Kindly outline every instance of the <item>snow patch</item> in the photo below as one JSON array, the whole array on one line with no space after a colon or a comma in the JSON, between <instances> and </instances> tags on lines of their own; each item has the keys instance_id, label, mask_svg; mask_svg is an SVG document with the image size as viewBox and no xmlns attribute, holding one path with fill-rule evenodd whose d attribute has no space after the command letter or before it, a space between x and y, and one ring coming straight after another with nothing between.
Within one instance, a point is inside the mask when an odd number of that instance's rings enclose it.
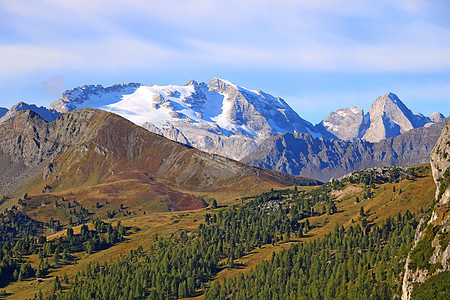
<instances>
[{"instance_id":1,"label":"snow patch","mask_svg":"<svg viewBox=\"0 0 450 300\"><path fill-rule=\"evenodd\" d=\"M351 106L353 107L350 107L350 111L354 114L358 114L359 112L359 111L355 106Z\"/></svg>"},{"instance_id":2,"label":"snow patch","mask_svg":"<svg viewBox=\"0 0 450 300\"><path fill-rule=\"evenodd\" d=\"M348 114L346 112L342 110L338 110L337 113L339 116L344 117Z\"/></svg>"}]
</instances>

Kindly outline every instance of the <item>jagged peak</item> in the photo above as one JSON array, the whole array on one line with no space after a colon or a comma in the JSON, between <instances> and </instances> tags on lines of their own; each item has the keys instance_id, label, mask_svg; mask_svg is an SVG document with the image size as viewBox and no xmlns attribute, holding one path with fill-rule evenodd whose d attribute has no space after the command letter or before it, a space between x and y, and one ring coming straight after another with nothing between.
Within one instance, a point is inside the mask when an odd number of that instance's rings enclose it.
<instances>
[{"instance_id":1,"label":"jagged peak","mask_svg":"<svg viewBox=\"0 0 450 300\"><path fill-rule=\"evenodd\" d=\"M188 81L184 86L198 86L197 80L196 82L194 79L192 79Z\"/></svg>"},{"instance_id":2,"label":"jagged peak","mask_svg":"<svg viewBox=\"0 0 450 300\"><path fill-rule=\"evenodd\" d=\"M222 90L226 89L231 88L237 89L238 87L237 85L227 80L216 77L214 77L209 81L208 85L209 89L214 91L215 90Z\"/></svg>"}]
</instances>

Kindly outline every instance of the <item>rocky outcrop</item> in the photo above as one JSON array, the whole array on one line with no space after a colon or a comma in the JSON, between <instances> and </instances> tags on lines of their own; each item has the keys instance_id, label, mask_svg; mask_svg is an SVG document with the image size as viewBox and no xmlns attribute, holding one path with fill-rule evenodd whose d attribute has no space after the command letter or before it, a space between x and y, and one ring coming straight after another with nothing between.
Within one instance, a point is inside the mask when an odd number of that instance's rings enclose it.
<instances>
[{"instance_id":1,"label":"rocky outcrop","mask_svg":"<svg viewBox=\"0 0 450 300\"><path fill-rule=\"evenodd\" d=\"M450 246L449 242L450 236L450 217L448 208L450 197L450 121L443 129L441 134L432 151L431 156L431 164L433 176L437 187L436 192L436 202L430 220L423 226L419 226L417 229L413 248L409 254L405 267L405 272L402 289L402 299L406 300L410 299L413 293L413 283L425 284L429 278L442 272L450 270ZM412 261L418 257L422 259L426 262L419 267L416 267L417 262ZM425 219L422 219L420 225L425 224ZM425 248L431 249L431 251L424 251Z\"/></svg>"},{"instance_id":2,"label":"rocky outcrop","mask_svg":"<svg viewBox=\"0 0 450 300\"><path fill-rule=\"evenodd\" d=\"M315 138L307 134L294 134L288 133L267 139L250 155L244 158L242 162L255 166L268 168L294 175L304 176L322 181L327 181L332 177L336 178L358 169L373 167L398 166L429 162L431 151L439 137L446 121L450 120L445 118L445 121L425 127L410 130L404 134L375 143L359 140L352 142L348 141L330 140Z\"/></svg>"},{"instance_id":3,"label":"rocky outcrop","mask_svg":"<svg viewBox=\"0 0 450 300\"><path fill-rule=\"evenodd\" d=\"M19 103L13 106L2 115L2 111L0 107L0 124L4 123L11 118L15 116L18 111L25 110L29 110L34 112L40 115L45 121L50 122L54 121L59 115L57 111L52 109L48 109L42 106L40 107L37 106L32 104L31 105L23 102L19 102Z\"/></svg>"}]
</instances>

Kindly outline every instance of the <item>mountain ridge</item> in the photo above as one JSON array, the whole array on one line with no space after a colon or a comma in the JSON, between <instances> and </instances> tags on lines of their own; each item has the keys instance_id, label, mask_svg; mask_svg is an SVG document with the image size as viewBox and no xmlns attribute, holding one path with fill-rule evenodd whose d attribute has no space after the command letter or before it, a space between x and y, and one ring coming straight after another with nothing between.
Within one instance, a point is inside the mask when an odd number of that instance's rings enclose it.
<instances>
[{"instance_id":1,"label":"mountain ridge","mask_svg":"<svg viewBox=\"0 0 450 300\"><path fill-rule=\"evenodd\" d=\"M402 166L429 162L431 151L439 137L442 129L450 119L450 117L430 126L413 129L401 135L374 143L362 140L350 141L317 139L307 134L296 134L286 133L268 139L261 144L253 153L242 160L246 164L257 166L317 179L321 181L327 181L331 178L340 177L355 170L373 167L382 167L396 165Z\"/></svg>"}]
</instances>

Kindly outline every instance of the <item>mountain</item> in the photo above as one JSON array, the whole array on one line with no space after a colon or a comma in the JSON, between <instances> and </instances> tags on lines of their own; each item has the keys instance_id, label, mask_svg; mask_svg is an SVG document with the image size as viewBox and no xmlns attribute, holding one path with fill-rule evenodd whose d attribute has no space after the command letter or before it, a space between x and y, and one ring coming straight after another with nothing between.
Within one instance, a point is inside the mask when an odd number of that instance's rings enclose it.
<instances>
[{"instance_id":1,"label":"mountain","mask_svg":"<svg viewBox=\"0 0 450 300\"><path fill-rule=\"evenodd\" d=\"M0 118L4 116L8 111L8 109L6 108L0 107Z\"/></svg>"},{"instance_id":2,"label":"mountain","mask_svg":"<svg viewBox=\"0 0 450 300\"><path fill-rule=\"evenodd\" d=\"M20 102L13 106L2 115L2 111L0 108L0 124L4 123L9 119L15 116L18 111L23 110L29 110L34 112L38 114L45 120L48 122L52 122L53 121L59 116L59 112L56 112L58 111L52 109L48 109L42 106L39 107L33 104L29 104L22 102Z\"/></svg>"},{"instance_id":3,"label":"mountain","mask_svg":"<svg viewBox=\"0 0 450 300\"><path fill-rule=\"evenodd\" d=\"M363 110L355 107L344 108L331 113L321 122L316 126L318 130L322 132L326 131L334 135L335 138L350 141L354 141L358 139L362 139L371 142L376 142L400 135L414 128L422 127L430 123L437 123L445 117L439 113L433 113L430 117L426 117L420 114L414 115L408 107L393 93L389 93L379 97L372 103L368 113L364 114Z\"/></svg>"},{"instance_id":4,"label":"mountain","mask_svg":"<svg viewBox=\"0 0 450 300\"><path fill-rule=\"evenodd\" d=\"M303 176L327 182L332 177L336 178L355 170L372 167L380 167L398 165L409 165L429 162L431 151L439 137L442 129L450 119L450 117L430 126L413 129L401 135L374 143L362 140L350 141L318 139L306 134L286 133L267 139L250 155L240 161L250 165L281 171L289 174Z\"/></svg>"},{"instance_id":5,"label":"mountain","mask_svg":"<svg viewBox=\"0 0 450 300\"><path fill-rule=\"evenodd\" d=\"M87 85L64 92L62 97L51 104L50 108L62 113L85 107L92 107L116 113L149 130L173 140L190 145L201 150L239 160L250 155L265 139L284 133L305 133L326 139L337 139L347 141L365 140L371 142L376 142L400 135L412 129L438 122L445 116L437 112L427 117L420 114L414 115L395 94L389 93L376 99L367 113L356 107L342 108L330 113L324 120L315 126L300 117L283 99L275 97L260 90L250 90L220 78L212 78L208 84L192 80L183 86L172 85L164 86L151 85L145 86L138 83L120 84L105 88L99 85Z\"/></svg>"},{"instance_id":6,"label":"mountain","mask_svg":"<svg viewBox=\"0 0 450 300\"><path fill-rule=\"evenodd\" d=\"M39 218L45 218L46 210L39 205L62 197L69 201L74 200L87 205L106 199L110 202L109 209L117 210L120 203L126 203L134 209L149 210L181 210L204 207L205 203L201 197L191 194L224 189L237 190L248 189L249 185L271 185L282 186L315 182L272 171L247 166L239 162L216 155L208 154L152 133L117 115L94 109L87 108L61 114L54 122L48 123L32 111L18 111L15 116L0 126L0 194L20 195L27 193L30 201L24 210L30 209ZM56 214L61 213L53 208L52 213ZM106 214L106 208L101 213Z\"/></svg>"},{"instance_id":7,"label":"mountain","mask_svg":"<svg viewBox=\"0 0 450 300\"><path fill-rule=\"evenodd\" d=\"M138 84L134 84L115 86L106 89L100 86L86 86L65 92L62 98L52 103L49 107L61 112L83 107L92 107L114 112L151 131L167 137L173 140L188 144L198 149L236 159L242 158L250 153L260 143L267 138L285 132L301 132L315 134L313 125L299 117L297 113L282 99L278 98L259 90L249 90L222 79L212 78L209 83L198 83L192 80L183 86L170 85L166 86L142 86Z\"/></svg>"}]
</instances>

